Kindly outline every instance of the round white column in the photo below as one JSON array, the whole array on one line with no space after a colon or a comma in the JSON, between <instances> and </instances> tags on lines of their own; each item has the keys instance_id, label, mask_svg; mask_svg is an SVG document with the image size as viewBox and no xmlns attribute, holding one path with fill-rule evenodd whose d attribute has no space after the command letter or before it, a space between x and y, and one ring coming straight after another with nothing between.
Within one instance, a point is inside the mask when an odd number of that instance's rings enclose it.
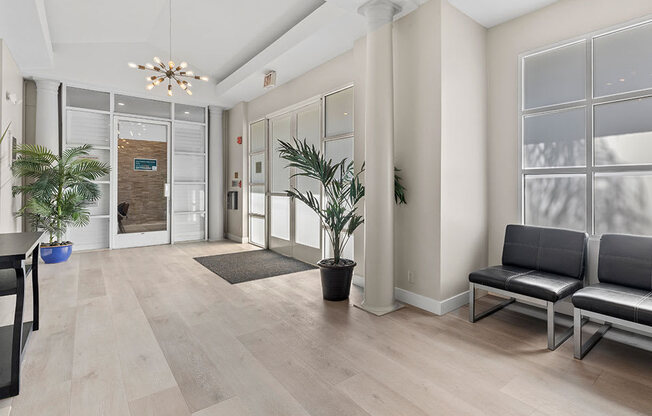
<instances>
[{"instance_id":1,"label":"round white column","mask_svg":"<svg viewBox=\"0 0 652 416\"><path fill-rule=\"evenodd\" d=\"M393 17L401 8L388 0L371 0L358 9L367 19L365 94L365 167L365 278L364 299L360 307L379 316L394 311L402 305L396 303L394 295L394 198L393 74L392 27Z\"/></svg>"},{"instance_id":2,"label":"round white column","mask_svg":"<svg viewBox=\"0 0 652 416\"><path fill-rule=\"evenodd\" d=\"M223 108L216 106L209 106L209 144L208 155L209 159L208 198L209 202L208 217L208 238L212 241L224 240L224 202L225 198L224 185L224 173L223 126L222 122Z\"/></svg>"},{"instance_id":3,"label":"round white column","mask_svg":"<svg viewBox=\"0 0 652 416\"><path fill-rule=\"evenodd\" d=\"M36 145L44 146L49 149L55 154L59 155L59 112L58 93L60 82L51 80L39 79L35 79L37 96L36 103L36 114L35 141Z\"/></svg>"}]
</instances>

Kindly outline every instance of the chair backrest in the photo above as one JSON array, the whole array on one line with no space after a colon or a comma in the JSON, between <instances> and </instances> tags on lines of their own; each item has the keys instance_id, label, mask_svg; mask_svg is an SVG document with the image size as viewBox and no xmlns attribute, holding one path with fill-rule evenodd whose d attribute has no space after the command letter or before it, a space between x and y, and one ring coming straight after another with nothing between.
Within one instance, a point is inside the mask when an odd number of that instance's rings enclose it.
<instances>
[{"instance_id":1,"label":"chair backrest","mask_svg":"<svg viewBox=\"0 0 652 416\"><path fill-rule=\"evenodd\" d=\"M588 235L582 232L560 229L510 224L506 228L502 260L502 264L549 272L583 280L585 268Z\"/></svg>"},{"instance_id":2,"label":"chair backrest","mask_svg":"<svg viewBox=\"0 0 652 416\"><path fill-rule=\"evenodd\" d=\"M128 214L129 207L129 203L125 202L123 202L118 205L118 213L123 216L127 216Z\"/></svg>"},{"instance_id":3,"label":"chair backrest","mask_svg":"<svg viewBox=\"0 0 652 416\"><path fill-rule=\"evenodd\" d=\"M600 282L616 284L644 290L652 290L652 237L637 236L616 234L603 234L600 241L598 271L598 278Z\"/></svg>"}]
</instances>

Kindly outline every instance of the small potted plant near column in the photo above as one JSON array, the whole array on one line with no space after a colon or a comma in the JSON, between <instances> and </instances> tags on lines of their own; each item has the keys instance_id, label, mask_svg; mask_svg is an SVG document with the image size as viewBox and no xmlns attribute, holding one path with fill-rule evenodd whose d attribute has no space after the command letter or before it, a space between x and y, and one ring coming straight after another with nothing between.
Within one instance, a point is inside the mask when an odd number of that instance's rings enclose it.
<instances>
[{"instance_id":1,"label":"small potted plant near column","mask_svg":"<svg viewBox=\"0 0 652 416\"><path fill-rule=\"evenodd\" d=\"M15 151L17 158L12 165L12 171L15 177L25 179L23 185L14 186L12 190L14 196L21 194L25 195L25 204L16 215L26 217L33 228L47 232L49 236L49 243L41 243L41 256L45 263L57 263L66 261L72 253L72 242L62 240L69 226L82 227L88 225L91 217L86 205L101 198L101 192L98 185L94 181L108 174L110 170L108 165L88 157L93 146L85 145L65 150L61 156L56 155L45 147L32 145L20 145Z\"/></svg>"},{"instance_id":2,"label":"small potted plant near column","mask_svg":"<svg viewBox=\"0 0 652 416\"><path fill-rule=\"evenodd\" d=\"M344 248L356 229L365 222L363 216L358 213L358 204L364 196L365 188L360 179L364 166L356 173L353 161L342 160L336 163L331 160L326 160L319 150L303 141L294 139L293 143L280 141L280 156L289 162L288 166L296 169L294 176L303 176L317 180L321 184L324 195L323 203L310 191L302 192L294 188L286 191L288 196L293 197L305 204L318 215L332 246L333 257L320 260L317 264L320 268L323 298L332 301L346 300L349 296L355 261L341 257ZM397 203L405 203L405 190L395 170L395 199Z\"/></svg>"}]
</instances>

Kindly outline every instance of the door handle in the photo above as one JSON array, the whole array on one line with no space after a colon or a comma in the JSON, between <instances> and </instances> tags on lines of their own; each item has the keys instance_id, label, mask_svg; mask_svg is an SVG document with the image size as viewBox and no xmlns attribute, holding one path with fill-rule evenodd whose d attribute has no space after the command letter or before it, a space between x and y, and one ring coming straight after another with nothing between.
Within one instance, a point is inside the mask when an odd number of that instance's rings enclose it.
<instances>
[{"instance_id":1,"label":"door handle","mask_svg":"<svg viewBox=\"0 0 652 416\"><path fill-rule=\"evenodd\" d=\"M168 183L167 182L164 186L164 196L167 198L169 198L170 194L170 187Z\"/></svg>"}]
</instances>

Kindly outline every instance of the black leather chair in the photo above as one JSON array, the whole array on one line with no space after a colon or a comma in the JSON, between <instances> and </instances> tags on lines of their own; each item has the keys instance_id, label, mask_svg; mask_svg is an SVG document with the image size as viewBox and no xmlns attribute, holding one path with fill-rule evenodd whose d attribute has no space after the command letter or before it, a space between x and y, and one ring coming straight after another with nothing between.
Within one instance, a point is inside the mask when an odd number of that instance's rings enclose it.
<instances>
[{"instance_id":1,"label":"black leather chair","mask_svg":"<svg viewBox=\"0 0 652 416\"><path fill-rule=\"evenodd\" d=\"M574 358L582 359L610 328L612 324L652 334L652 237L611 234L603 234L600 241L598 272L599 283L582 289L575 293L572 298L574 309ZM586 318L592 318L605 322L584 345L582 339L582 326L586 322Z\"/></svg>"},{"instance_id":2,"label":"black leather chair","mask_svg":"<svg viewBox=\"0 0 652 416\"><path fill-rule=\"evenodd\" d=\"M555 304L583 287L586 256L587 234L581 232L559 229L518 225L507 225L503 249L502 264L473 272L469 276L470 287L469 310L470 321L475 322L505 307L518 299L545 306L547 311L548 349L554 350L573 334L573 328L567 329L557 341L555 335ZM475 314L475 292L478 288L510 298L478 315Z\"/></svg>"}]
</instances>

